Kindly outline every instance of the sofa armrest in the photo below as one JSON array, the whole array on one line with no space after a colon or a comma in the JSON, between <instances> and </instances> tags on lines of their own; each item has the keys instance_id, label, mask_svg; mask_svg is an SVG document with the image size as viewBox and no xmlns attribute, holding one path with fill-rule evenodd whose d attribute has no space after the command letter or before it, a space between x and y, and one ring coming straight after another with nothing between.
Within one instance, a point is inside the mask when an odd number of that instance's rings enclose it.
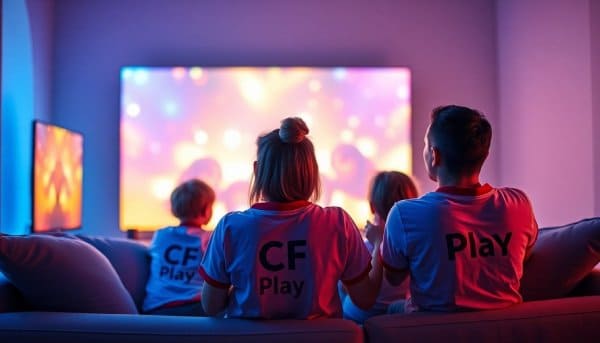
<instances>
[{"instance_id":1,"label":"sofa armrest","mask_svg":"<svg viewBox=\"0 0 600 343\"><path fill-rule=\"evenodd\" d=\"M6 312L10 312L23 311L26 307L22 296L14 285L0 272L0 313Z\"/></svg>"},{"instance_id":2,"label":"sofa armrest","mask_svg":"<svg viewBox=\"0 0 600 343\"><path fill-rule=\"evenodd\" d=\"M275 342L298 343L308 342L315 343L363 343L363 330L351 321L340 319L291 320L257 320L223 319L204 317L185 317L141 315L71 313L43 312L0 313L0 342L18 342L23 343L48 341L55 342L123 342L160 343L164 342L191 343L231 342L254 343Z\"/></svg>"}]
</instances>

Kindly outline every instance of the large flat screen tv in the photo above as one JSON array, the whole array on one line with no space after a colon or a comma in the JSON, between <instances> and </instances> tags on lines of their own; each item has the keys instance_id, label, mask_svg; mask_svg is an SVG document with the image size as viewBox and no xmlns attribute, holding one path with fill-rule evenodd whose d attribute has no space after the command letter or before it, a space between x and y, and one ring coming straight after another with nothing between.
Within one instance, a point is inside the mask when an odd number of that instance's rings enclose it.
<instances>
[{"instance_id":1,"label":"large flat screen tv","mask_svg":"<svg viewBox=\"0 0 600 343\"><path fill-rule=\"evenodd\" d=\"M286 116L300 116L307 122L317 155L323 184L321 204L343 206L361 227L370 216L367 194L369 181L377 170L399 170L410 174L412 157L410 136L411 114L411 75L409 69L400 67L390 68L342 67L330 68L300 67L126 67L121 70L121 123L120 224L122 229L151 230L178 222L170 215L169 194L177 184L192 177L201 178L214 187L217 196L211 228L225 212L248 207L248 191L258 135L279 127L280 121Z\"/></svg>"},{"instance_id":2,"label":"large flat screen tv","mask_svg":"<svg viewBox=\"0 0 600 343\"><path fill-rule=\"evenodd\" d=\"M38 232L73 230L81 228L82 218L83 137L80 133L64 128L39 121L34 121L33 175L32 180L33 197L32 212L33 219L32 232Z\"/></svg>"}]
</instances>

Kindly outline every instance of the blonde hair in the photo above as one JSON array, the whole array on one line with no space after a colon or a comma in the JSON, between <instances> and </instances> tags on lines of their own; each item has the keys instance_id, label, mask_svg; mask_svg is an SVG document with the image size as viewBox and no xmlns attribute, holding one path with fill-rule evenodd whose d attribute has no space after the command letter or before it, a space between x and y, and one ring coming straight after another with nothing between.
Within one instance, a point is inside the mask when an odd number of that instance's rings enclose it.
<instances>
[{"instance_id":1,"label":"blonde hair","mask_svg":"<svg viewBox=\"0 0 600 343\"><path fill-rule=\"evenodd\" d=\"M279 129L274 130L267 134L257 137L257 158L255 170L252 178L250 194L250 203L254 203L263 199L278 202L289 202L299 200L309 200L316 201L320 197L321 189L318 166L312 142L305 136L310 132L302 118L290 117L283 120Z\"/></svg>"},{"instance_id":2,"label":"blonde hair","mask_svg":"<svg viewBox=\"0 0 600 343\"><path fill-rule=\"evenodd\" d=\"M387 218L388 214L395 202L405 199L416 198L418 195L418 191L416 186L412 179L407 175L401 172L395 171L382 171L375 176L372 182L369 194L369 201L375 213L379 215L384 222Z\"/></svg>"},{"instance_id":3,"label":"blonde hair","mask_svg":"<svg viewBox=\"0 0 600 343\"><path fill-rule=\"evenodd\" d=\"M215 192L208 184L198 179L192 179L182 183L173 190L170 197L171 211L174 216L180 220L192 219L204 214L208 208L212 206L215 200Z\"/></svg>"}]
</instances>

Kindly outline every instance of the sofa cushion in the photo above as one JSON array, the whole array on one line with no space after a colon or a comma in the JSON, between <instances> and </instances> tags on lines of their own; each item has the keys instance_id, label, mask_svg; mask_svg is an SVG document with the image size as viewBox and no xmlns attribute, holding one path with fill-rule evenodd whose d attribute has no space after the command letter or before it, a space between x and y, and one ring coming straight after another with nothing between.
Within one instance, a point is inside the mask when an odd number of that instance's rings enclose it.
<instances>
[{"instance_id":1,"label":"sofa cushion","mask_svg":"<svg viewBox=\"0 0 600 343\"><path fill-rule=\"evenodd\" d=\"M149 273L149 256L147 247L140 243L129 239L76 235L76 237L92 245L104 255L110 262L116 271L124 285L130 294L139 310L141 309L145 295L145 289Z\"/></svg>"},{"instance_id":2,"label":"sofa cushion","mask_svg":"<svg viewBox=\"0 0 600 343\"><path fill-rule=\"evenodd\" d=\"M10 236L0 235L0 269L23 296L25 300L34 310L48 311L111 313L137 313L135 304L108 260L97 250L86 242L76 239L46 235L20 236Z\"/></svg>"},{"instance_id":3,"label":"sofa cushion","mask_svg":"<svg viewBox=\"0 0 600 343\"><path fill-rule=\"evenodd\" d=\"M600 296L591 296L528 302L497 310L449 313L422 312L418 313L385 315L372 317L365 322L364 326L368 342L515 342L600 342L600 333L597 326L600 321Z\"/></svg>"},{"instance_id":4,"label":"sofa cushion","mask_svg":"<svg viewBox=\"0 0 600 343\"><path fill-rule=\"evenodd\" d=\"M563 226L541 229L530 257L524 266L524 273L521 282L521 292L525 301L557 298L566 296L588 275L600 260L600 218L591 218Z\"/></svg>"},{"instance_id":5,"label":"sofa cushion","mask_svg":"<svg viewBox=\"0 0 600 343\"><path fill-rule=\"evenodd\" d=\"M569 295L570 296L579 296L600 295L600 263L592 271L592 272L585 277Z\"/></svg>"},{"instance_id":6,"label":"sofa cushion","mask_svg":"<svg viewBox=\"0 0 600 343\"><path fill-rule=\"evenodd\" d=\"M13 312L22 311L26 310L24 302L21 295L11 282L0 272L0 313L9 312Z\"/></svg>"},{"instance_id":7,"label":"sofa cushion","mask_svg":"<svg viewBox=\"0 0 600 343\"><path fill-rule=\"evenodd\" d=\"M136 315L79 314L67 313L29 312L27 313L10 313L0 314L0 342L36 343L41 342L118 342L161 343L169 342L182 343L216 343L229 342L252 343L278 342L293 343L364 343L362 329L351 321L340 319L284 320L263 320L221 319L205 317L184 317Z\"/></svg>"}]
</instances>

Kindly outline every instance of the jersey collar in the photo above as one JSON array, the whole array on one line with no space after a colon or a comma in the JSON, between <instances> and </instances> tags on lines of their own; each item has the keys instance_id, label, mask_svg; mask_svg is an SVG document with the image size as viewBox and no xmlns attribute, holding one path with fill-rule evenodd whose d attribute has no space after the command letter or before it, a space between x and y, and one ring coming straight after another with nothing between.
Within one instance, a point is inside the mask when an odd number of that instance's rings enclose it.
<instances>
[{"instance_id":1,"label":"jersey collar","mask_svg":"<svg viewBox=\"0 0 600 343\"><path fill-rule=\"evenodd\" d=\"M297 200L299 201L285 202L263 202L254 204L251 208L261 210L287 211L301 208L307 206L312 203L305 200Z\"/></svg>"},{"instance_id":2,"label":"jersey collar","mask_svg":"<svg viewBox=\"0 0 600 343\"><path fill-rule=\"evenodd\" d=\"M202 228L202 225L200 225L196 222L190 221L183 221L181 222L180 222L179 226L195 228Z\"/></svg>"},{"instance_id":3,"label":"jersey collar","mask_svg":"<svg viewBox=\"0 0 600 343\"><path fill-rule=\"evenodd\" d=\"M486 183L485 185L478 184L472 187L462 187L448 186L440 187L435 191L438 192L454 195L473 196L477 196L485 194L493 190L493 187Z\"/></svg>"}]
</instances>

